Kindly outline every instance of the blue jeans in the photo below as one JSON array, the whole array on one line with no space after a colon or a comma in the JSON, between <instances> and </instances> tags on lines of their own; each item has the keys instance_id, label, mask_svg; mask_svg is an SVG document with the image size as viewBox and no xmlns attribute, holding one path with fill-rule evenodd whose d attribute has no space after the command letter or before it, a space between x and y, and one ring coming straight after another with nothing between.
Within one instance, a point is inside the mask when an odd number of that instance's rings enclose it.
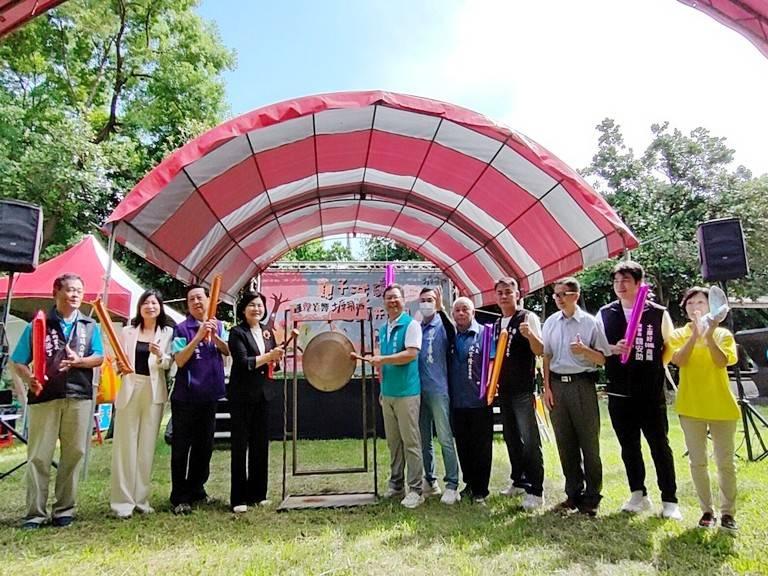
<instances>
[{"instance_id":1,"label":"blue jeans","mask_svg":"<svg viewBox=\"0 0 768 576\"><path fill-rule=\"evenodd\" d=\"M436 469L432 439L433 425L441 448L445 469L444 483L447 489L457 490L459 479L459 467L449 413L450 409L448 395L426 392L422 392L419 423L422 441L422 448L425 476L425 480L431 484L435 482Z\"/></svg>"}]
</instances>

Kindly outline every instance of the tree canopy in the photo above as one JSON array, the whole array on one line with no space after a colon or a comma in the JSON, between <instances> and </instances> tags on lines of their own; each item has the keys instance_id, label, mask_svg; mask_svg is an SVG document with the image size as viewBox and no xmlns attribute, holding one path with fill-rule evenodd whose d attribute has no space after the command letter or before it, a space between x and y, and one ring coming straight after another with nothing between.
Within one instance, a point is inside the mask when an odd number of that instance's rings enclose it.
<instances>
[{"instance_id":1,"label":"tree canopy","mask_svg":"<svg viewBox=\"0 0 768 576\"><path fill-rule=\"evenodd\" d=\"M286 253L282 258L283 260L294 261L348 261L352 259L351 250L339 241L334 241L327 248L322 240L313 240L302 245Z\"/></svg>"},{"instance_id":2,"label":"tree canopy","mask_svg":"<svg viewBox=\"0 0 768 576\"><path fill-rule=\"evenodd\" d=\"M0 197L24 199L44 207L44 256L52 256L104 221L124 195L165 155L200 133L222 121L227 110L221 73L234 66L234 55L222 45L214 28L195 13L196 0L82 0L68 3L28 23L0 43ZM158 279L145 262L134 259L131 267Z\"/></svg>"},{"instance_id":3,"label":"tree canopy","mask_svg":"<svg viewBox=\"0 0 768 576\"><path fill-rule=\"evenodd\" d=\"M395 261L424 260L424 258L416 252L401 244L393 240L382 237L368 237L363 240L364 253L367 260L388 262Z\"/></svg>"},{"instance_id":4,"label":"tree canopy","mask_svg":"<svg viewBox=\"0 0 768 576\"><path fill-rule=\"evenodd\" d=\"M687 287L702 283L695 230L701 222L724 217L740 217L743 225L751 267L750 277L729 283L732 293L751 296L764 294L768 277L768 253L761 237L768 223L768 175L755 179L745 167L732 167L734 151L727 146L725 138L712 136L705 128L697 128L687 135L665 123L651 126L652 141L640 157L626 146L620 127L614 120L606 119L597 128L599 132L598 149L590 166L582 172L605 197L640 240L640 246L630 257L643 265L658 300L679 317L680 312L676 304ZM588 306L593 309L613 299L609 271L615 262L605 262L580 274Z\"/></svg>"}]
</instances>

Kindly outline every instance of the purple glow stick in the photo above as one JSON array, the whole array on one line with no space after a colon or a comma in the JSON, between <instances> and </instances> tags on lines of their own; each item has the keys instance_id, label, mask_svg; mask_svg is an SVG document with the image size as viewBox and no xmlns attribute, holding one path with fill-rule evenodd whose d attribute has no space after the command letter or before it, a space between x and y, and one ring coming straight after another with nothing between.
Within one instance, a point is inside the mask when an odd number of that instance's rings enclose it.
<instances>
[{"instance_id":1,"label":"purple glow stick","mask_svg":"<svg viewBox=\"0 0 768 576\"><path fill-rule=\"evenodd\" d=\"M621 363L626 364L628 360L644 307L647 295L649 291L649 285L642 283L638 289L635 300L625 334L625 340L630 347L630 351L621 354Z\"/></svg>"},{"instance_id":2,"label":"purple glow stick","mask_svg":"<svg viewBox=\"0 0 768 576\"><path fill-rule=\"evenodd\" d=\"M480 390L479 399L485 399L487 391L488 372L490 360L490 351L492 344L492 338L493 324L485 324L482 340L482 359L480 385Z\"/></svg>"},{"instance_id":3,"label":"purple glow stick","mask_svg":"<svg viewBox=\"0 0 768 576\"><path fill-rule=\"evenodd\" d=\"M386 264L385 271L384 284L385 288L395 283L395 270L394 265L390 264Z\"/></svg>"}]
</instances>

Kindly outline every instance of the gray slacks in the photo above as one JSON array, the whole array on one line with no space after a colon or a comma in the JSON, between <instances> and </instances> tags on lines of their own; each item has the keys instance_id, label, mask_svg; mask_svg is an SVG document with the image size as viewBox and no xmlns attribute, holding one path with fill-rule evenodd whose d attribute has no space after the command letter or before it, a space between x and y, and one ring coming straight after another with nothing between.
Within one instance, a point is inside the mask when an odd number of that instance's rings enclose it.
<instances>
[{"instance_id":1,"label":"gray slacks","mask_svg":"<svg viewBox=\"0 0 768 576\"><path fill-rule=\"evenodd\" d=\"M550 380L554 401L554 406L550 414L554 430L563 473L565 477L565 493L575 504L597 507L602 497L600 493L602 488L602 467L599 442L600 418L595 383L591 376L577 374L571 376L571 382L560 381L557 377L551 376Z\"/></svg>"}]
</instances>

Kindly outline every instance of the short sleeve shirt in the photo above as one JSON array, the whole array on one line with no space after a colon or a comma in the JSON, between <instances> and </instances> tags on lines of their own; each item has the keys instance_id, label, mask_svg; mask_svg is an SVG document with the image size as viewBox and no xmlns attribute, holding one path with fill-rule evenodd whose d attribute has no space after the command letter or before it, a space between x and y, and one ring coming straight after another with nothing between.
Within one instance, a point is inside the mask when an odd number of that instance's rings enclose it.
<instances>
[{"instance_id":1,"label":"short sleeve shirt","mask_svg":"<svg viewBox=\"0 0 768 576\"><path fill-rule=\"evenodd\" d=\"M598 365L591 362L583 356L571 354L570 344L580 338L583 343L607 356L612 352L603 331L599 329L595 317L587 313L577 306L574 314L569 318L560 311L550 316L545 322L542 330L543 334L544 355L550 358L549 367L551 371L560 374L574 374L597 371Z\"/></svg>"},{"instance_id":2,"label":"short sleeve shirt","mask_svg":"<svg viewBox=\"0 0 768 576\"><path fill-rule=\"evenodd\" d=\"M32 324L28 323L25 327L17 344L11 356L11 361L15 363L27 365L32 362L31 337L31 330ZM104 356L100 325L94 323L91 347L93 356ZM61 323L65 338L69 339L76 320L68 322L62 319Z\"/></svg>"}]
</instances>

